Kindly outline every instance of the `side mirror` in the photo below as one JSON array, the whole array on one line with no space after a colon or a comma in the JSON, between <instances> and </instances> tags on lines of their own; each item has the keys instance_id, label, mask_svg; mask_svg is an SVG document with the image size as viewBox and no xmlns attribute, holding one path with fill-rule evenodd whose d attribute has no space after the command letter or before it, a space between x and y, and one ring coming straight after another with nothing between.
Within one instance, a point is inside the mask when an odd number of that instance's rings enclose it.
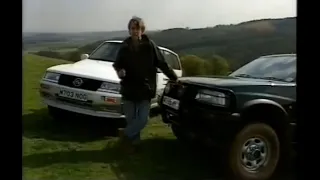
<instances>
[{"instance_id":1,"label":"side mirror","mask_svg":"<svg viewBox=\"0 0 320 180\"><path fill-rule=\"evenodd\" d=\"M87 54L82 54L80 57L81 60L88 59L89 57L89 55Z\"/></svg>"}]
</instances>

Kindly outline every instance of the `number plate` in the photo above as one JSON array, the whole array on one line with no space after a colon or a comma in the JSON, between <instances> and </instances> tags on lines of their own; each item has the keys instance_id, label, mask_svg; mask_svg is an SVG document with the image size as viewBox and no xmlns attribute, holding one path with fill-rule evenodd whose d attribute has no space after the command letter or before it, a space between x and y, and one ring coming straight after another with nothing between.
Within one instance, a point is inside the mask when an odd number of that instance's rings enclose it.
<instances>
[{"instance_id":1,"label":"number plate","mask_svg":"<svg viewBox=\"0 0 320 180\"><path fill-rule=\"evenodd\" d=\"M180 101L167 96L164 96L163 99L163 104L172 108L176 110L177 110L179 109Z\"/></svg>"},{"instance_id":2,"label":"number plate","mask_svg":"<svg viewBox=\"0 0 320 180\"><path fill-rule=\"evenodd\" d=\"M59 93L59 96L62 97L73 99L81 101L87 101L87 94L83 93L76 92L67 90L61 89Z\"/></svg>"}]
</instances>

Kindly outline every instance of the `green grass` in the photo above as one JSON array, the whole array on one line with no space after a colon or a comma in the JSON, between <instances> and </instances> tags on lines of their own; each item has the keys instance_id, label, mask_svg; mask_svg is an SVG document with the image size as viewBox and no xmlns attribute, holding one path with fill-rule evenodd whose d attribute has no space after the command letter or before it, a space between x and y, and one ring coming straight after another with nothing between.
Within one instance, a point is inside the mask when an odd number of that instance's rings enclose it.
<instances>
[{"instance_id":1,"label":"green grass","mask_svg":"<svg viewBox=\"0 0 320 180\"><path fill-rule=\"evenodd\" d=\"M24 179L36 180L63 179L90 179L94 180L107 179L109 180L118 179L138 180L149 179L155 180L160 179L204 179L212 177L213 168L207 164L203 157L194 156L189 149L182 146L176 141L169 128L162 124L159 116L151 118L147 127L144 129L142 137L141 152L130 156L123 154L116 148L115 143L118 138L111 136L115 134L114 120L93 118L74 117L59 123L52 120L48 115L46 107L42 104L38 92L39 81L46 69L51 66L63 63L69 63L66 61L47 58L29 54L24 56L23 65L24 84L23 91L23 163Z\"/></svg>"}]
</instances>

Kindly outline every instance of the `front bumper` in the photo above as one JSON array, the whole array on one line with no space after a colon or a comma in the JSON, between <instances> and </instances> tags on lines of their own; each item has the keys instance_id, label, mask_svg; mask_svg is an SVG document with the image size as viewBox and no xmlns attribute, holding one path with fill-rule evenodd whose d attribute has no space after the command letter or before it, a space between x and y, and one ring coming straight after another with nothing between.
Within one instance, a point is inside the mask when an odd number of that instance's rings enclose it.
<instances>
[{"instance_id":1,"label":"front bumper","mask_svg":"<svg viewBox=\"0 0 320 180\"><path fill-rule=\"evenodd\" d=\"M162 104L162 119L164 123L171 124L175 124L175 125L185 129L187 131L195 134L199 137L209 138L214 144L218 145L222 145L230 142L234 136L241 126L240 119L240 114L236 113L224 112L215 111L214 108L205 108L197 107L193 106L189 108L187 107L181 108L178 112Z\"/></svg>"},{"instance_id":2,"label":"front bumper","mask_svg":"<svg viewBox=\"0 0 320 180\"><path fill-rule=\"evenodd\" d=\"M114 118L124 118L122 108L121 95L112 93L104 92L91 91L63 86L59 85L59 84L46 81L42 80L40 83L40 94L44 103L47 105L68 111L83 114L97 117ZM69 99L59 96L60 89L81 93L87 94L87 101L83 102Z\"/></svg>"}]
</instances>

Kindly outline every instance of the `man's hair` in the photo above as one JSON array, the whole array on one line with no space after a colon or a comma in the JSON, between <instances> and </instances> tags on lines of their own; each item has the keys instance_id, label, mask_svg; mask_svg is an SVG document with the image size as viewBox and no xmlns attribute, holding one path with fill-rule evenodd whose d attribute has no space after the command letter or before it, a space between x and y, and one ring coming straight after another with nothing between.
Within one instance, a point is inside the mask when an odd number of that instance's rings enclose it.
<instances>
[{"instance_id":1,"label":"man's hair","mask_svg":"<svg viewBox=\"0 0 320 180\"><path fill-rule=\"evenodd\" d=\"M145 32L145 25L142 18L135 16L133 16L129 21L128 26L128 30L130 30L130 28L131 24L135 24L136 26L142 30L142 32Z\"/></svg>"}]
</instances>

